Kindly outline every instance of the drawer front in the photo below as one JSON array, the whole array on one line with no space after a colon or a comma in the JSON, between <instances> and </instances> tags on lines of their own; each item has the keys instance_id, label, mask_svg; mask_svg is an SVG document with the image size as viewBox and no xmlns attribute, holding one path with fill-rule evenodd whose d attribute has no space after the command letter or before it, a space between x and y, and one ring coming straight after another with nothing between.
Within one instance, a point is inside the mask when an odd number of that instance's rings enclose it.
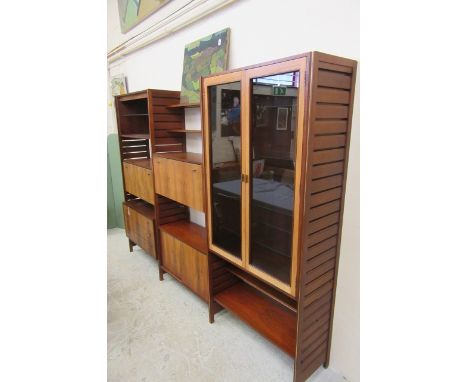
<instances>
[{"instance_id":1,"label":"drawer front","mask_svg":"<svg viewBox=\"0 0 468 382\"><path fill-rule=\"evenodd\" d=\"M135 243L152 256L156 257L154 230L153 221L125 205L123 205L126 235L131 241Z\"/></svg>"},{"instance_id":2,"label":"drawer front","mask_svg":"<svg viewBox=\"0 0 468 382\"><path fill-rule=\"evenodd\" d=\"M161 250L162 264L188 287L206 301L208 300L208 263L207 256L189 246L163 231L161 231Z\"/></svg>"},{"instance_id":3,"label":"drawer front","mask_svg":"<svg viewBox=\"0 0 468 382\"><path fill-rule=\"evenodd\" d=\"M152 171L146 168L138 166L133 165L128 163L124 163L123 167L125 184L126 191L154 205L154 191L153 182Z\"/></svg>"},{"instance_id":4,"label":"drawer front","mask_svg":"<svg viewBox=\"0 0 468 382\"><path fill-rule=\"evenodd\" d=\"M171 199L200 211L203 211L202 174L201 165L194 164L185 162L156 157L154 160L155 182L154 186L156 193L160 194Z\"/></svg>"}]
</instances>

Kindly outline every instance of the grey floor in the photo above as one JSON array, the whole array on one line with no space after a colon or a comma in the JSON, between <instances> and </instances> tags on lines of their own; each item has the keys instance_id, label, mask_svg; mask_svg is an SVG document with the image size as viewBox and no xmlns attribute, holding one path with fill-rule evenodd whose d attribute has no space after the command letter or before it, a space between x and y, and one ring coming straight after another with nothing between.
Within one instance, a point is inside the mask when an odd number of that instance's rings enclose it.
<instances>
[{"instance_id":1,"label":"grey floor","mask_svg":"<svg viewBox=\"0 0 468 382\"><path fill-rule=\"evenodd\" d=\"M128 242L122 229L110 229L108 233L108 381L142 382L165 381L242 382L246 381L291 382L293 377L293 360L226 310L216 315L214 324L209 324L206 304L169 276L162 282L158 281L157 263L137 246L132 254L128 250ZM330 369L320 368L307 382L342 382L346 380Z\"/></svg>"}]
</instances>

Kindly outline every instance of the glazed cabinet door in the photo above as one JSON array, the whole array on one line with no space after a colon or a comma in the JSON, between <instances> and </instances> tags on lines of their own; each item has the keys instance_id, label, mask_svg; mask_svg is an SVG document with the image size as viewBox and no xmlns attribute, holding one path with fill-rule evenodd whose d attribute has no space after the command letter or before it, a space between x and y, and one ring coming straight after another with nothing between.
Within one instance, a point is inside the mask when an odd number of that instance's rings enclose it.
<instances>
[{"instance_id":1,"label":"glazed cabinet door","mask_svg":"<svg viewBox=\"0 0 468 382\"><path fill-rule=\"evenodd\" d=\"M242 72L235 72L203 79L203 105L204 141L207 205L206 207L209 249L214 252L239 265L244 263L243 247L242 218L244 186L242 179L242 117L241 107L242 97Z\"/></svg>"},{"instance_id":2,"label":"glazed cabinet door","mask_svg":"<svg viewBox=\"0 0 468 382\"><path fill-rule=\"evenodd\" d=\"M244 222L246 237L245 244L246 260L246 269L278 288L294 296L296 292L296 280L298 257L298 220L301 200L300 191L304 121L304 107L306 60L302 58L251 69L246 72L244 97L245 105L244 119L249 125L248 132L243 138L244 171L246 206Z\"/></svg>"}]
</instances>

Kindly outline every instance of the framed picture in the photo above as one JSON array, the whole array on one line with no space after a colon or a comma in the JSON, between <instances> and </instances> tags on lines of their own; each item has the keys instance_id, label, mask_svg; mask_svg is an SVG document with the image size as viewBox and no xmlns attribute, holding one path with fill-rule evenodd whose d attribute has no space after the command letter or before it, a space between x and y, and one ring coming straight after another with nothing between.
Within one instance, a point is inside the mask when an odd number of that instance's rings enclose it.
<instances>
[{"instance_id":1,"label":"framed picture","mask_svg":"<svg viewBox=\"0 0 468 382\"><path fill-rule=\"evenodd\" d=\"M124 75L120 73L120 75L113 76L111 79L111 88L112 96L116 96L125 94L127 93L126 80Z\"/></svg>"},{"instance_id":2,"label":"framed picture","mask_svg":"<svg viewBox=\"0 0 468 382\"><path fill-rule=\"evenodd\" d=\"M221 127L221 137L240 136L240 90L225 89L221 89L221 119L220 123Z\"/></svg>"},{"instance_id":3,"label":"framed picture","mask_svg":"<svg viewBox=\"0 0 468 382\"><path fill-rule=\"evenodd\" d=\"M284 131L288 129L288 115L289 109L286 107L278 107L277 109L277 113L276 130L280 130Z\"/></svg>"},{"instance_id":4,"label":"framed picture","mask_svg":"<svg viewBox=\"0 0 468 382\"><path fill-rule=\"evenodd\" d=\"M227 28L202 38L186 45L184 52L184 58L182 80L182 85L180 97L182 103L196 103L200 102L200 80L201 76L205 76L223 71L227 69L230 33L230 29Z\"/></svg>"}]
</instances>

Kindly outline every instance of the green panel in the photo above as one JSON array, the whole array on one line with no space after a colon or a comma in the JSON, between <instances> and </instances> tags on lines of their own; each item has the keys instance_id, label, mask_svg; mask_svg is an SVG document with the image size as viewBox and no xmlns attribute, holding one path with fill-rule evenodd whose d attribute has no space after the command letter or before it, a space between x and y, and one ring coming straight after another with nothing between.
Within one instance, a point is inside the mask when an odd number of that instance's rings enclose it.
<instances>
[{"instance_id":1,"label":"green panel","mask_svg":"<svg viewBox=\"0 0 468 382\"><path fill-rule=\"evenodd\" d=\"M109 155L107 155L107 229L114 228L117 226L116 221L116 215L115 206L114 193L112 183L112 179L111 172L110 168Z\"/></svg>"},{"instance_id":2,"label":"green panel","mask_svg":"<svg viewBox=\"0 0 468 382\"><path fill-rule=\"evenodd\" d=\"M113 196L114 200L115 210L115 218L117 227L124 228L124 222L122 206L124 199L122 174L120 158L120 153L118 139L118 134L109 134L107 138L107 146L110 169L112 181Z\"/></svg>"}]
</instances>

